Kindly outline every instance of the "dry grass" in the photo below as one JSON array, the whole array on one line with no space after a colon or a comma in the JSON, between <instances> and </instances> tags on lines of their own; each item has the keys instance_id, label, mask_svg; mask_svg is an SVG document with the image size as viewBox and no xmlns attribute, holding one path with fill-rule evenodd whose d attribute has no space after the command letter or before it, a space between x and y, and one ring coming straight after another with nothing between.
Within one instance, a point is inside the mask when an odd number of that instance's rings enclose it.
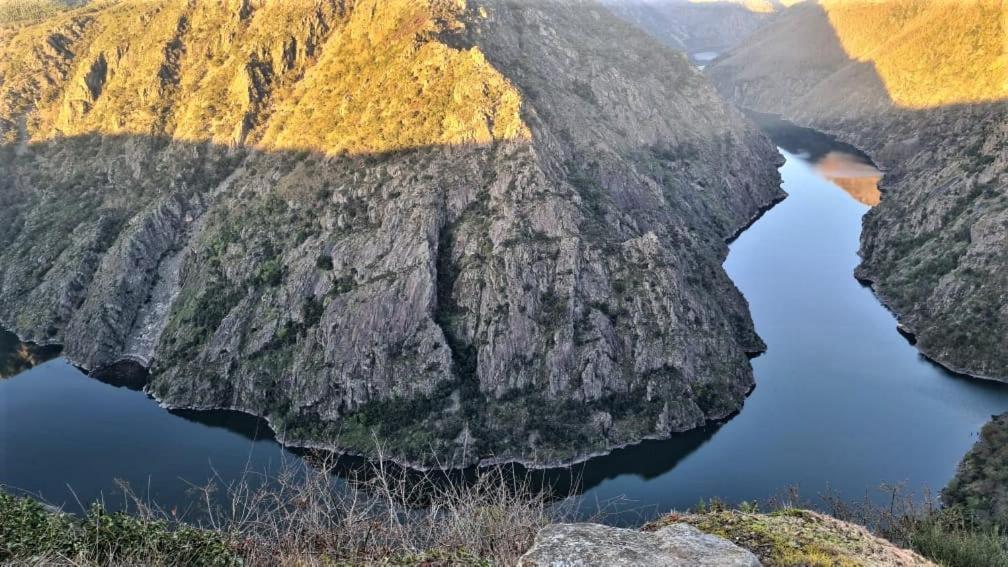
<instances>
[{"instance_id":1,"label":"dry grass","mask_svg":"<svg viewBox=\"0 0 1008 567\"><path fill-rule=\"evenodd\" d=\"M548 495L534 488L528 480L494 469L478 473L475 478L459 480L440 473L416 474L381 459L344 483L334 482L333 462L328 460L306 470L291 469L267 482L248 476L230 484L215 483L199 490L208 513L207 527L228 535L236 543L239 554L254 564L288 564L309 565L334 563L415 562L425 560L439 560L452 563L514 564L544 525L557 521L560 513L551 503ZM217 499L217 491L223 488L226 497Z\"/></svg>"},{"instance_id":2,"label":"dry grass","mask_svg":"<svg viewBox=\"0 0 1008 567\"><path fill-rule=\"evenodd\" d=\"M32 515L4 508L4 522L18 530L34 527L22 532L24 545L13 544L14 553L0 544L0 561L20 565L185 565L193 563L223 565L357 565L361 564L512 565L530 547L535 536L544 525L563 520L572 508L539 489L529 478L497 468L475 473L465 478L438 472L426 473L405 470L380 457L344 480L334 474L335 459L314 460L311 466L288 466L277 476L248 471L234 482L218 477L206 485L193 487L194 498L189 510L165 509L122 484L129 514L108 513L103 505L93 505L81 519L40 511L42 505L23 499L15 506L32 508Z\"/></svg>"}]
</instances>

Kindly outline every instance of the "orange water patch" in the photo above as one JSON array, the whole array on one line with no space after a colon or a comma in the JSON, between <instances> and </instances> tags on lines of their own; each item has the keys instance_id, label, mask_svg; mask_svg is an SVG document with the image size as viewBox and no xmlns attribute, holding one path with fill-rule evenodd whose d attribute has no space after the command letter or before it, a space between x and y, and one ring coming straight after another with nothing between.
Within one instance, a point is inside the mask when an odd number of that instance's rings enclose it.
<instances>
[{"instance_id":1,"label":"orange water patch","mask_svg":"<svg viewBox=\"0 0 1008 567\"><path fill-rule=\"evenodd\" d=\"M878 205L881 199L881 194L878 187L882 174L879 170L870 164L854 159L850 155L838 152L830 152L813 165L815 170L848 193L851 197L865 205L872 207Z\"/></svg>"}]
</instances>

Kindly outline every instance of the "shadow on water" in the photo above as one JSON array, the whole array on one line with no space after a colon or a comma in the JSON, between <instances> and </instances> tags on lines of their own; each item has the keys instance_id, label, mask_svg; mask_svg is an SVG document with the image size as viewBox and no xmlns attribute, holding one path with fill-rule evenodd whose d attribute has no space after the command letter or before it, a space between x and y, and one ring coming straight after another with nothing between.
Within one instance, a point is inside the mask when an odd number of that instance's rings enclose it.
<instances>
[{"instance_id":1,"label":"shadow on water","mask_svg":"<svg viewBox=\"0 0 1008 567\"><path fill-rule=\"evenodd\" d=\"M805 160L814 164L820 162L824 157L833 152L843 152L875 167L869 156L854 146L843 142L830 135L807 128L800 127L786 121L775 115L746 110L745 114L779 147L789 153L801 156Z\"/></svg>"}]
</instances>

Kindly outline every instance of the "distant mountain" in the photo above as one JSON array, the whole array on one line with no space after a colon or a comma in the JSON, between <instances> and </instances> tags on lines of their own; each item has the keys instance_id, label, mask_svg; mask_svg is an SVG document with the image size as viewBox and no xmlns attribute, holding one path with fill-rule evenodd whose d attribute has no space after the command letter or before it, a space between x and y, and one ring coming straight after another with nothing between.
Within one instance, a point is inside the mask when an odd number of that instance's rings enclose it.
<instances>
[{"instance_id":1,"label":"distant mountain","mask_svg":"<svg viewBox=\"0 0 1008 567\"><path fill-rule=\"evenodd\" d=\"M722 52L734 46L767 22L774 11L779 9L779 4L770 0L711 0L707 1L689 0L601 0L611 11L649 33L670 47L692 54Z\"/></svg>"},{"instance_id":2,"label":"distant mountain","mask_svg":"<svg viewBox=\"0 0 1008 567\"><path fill-rule=\"evenodd\" d=\"M490 459L520 459L540 464L578 458L612 447L699 426L737 411L754 382L746 355L764 348L752 327L745 301L722 270L726 241L780 195L775 151L683 58L593 3L418 0L184 2L123 0L60 13L38 24L0 30L0 320L27 340L64 344L67 357L96 372L127 363L151 369L147 390L169 407L234 408L267 417L285 442L366 453L377 439L397 459L459 465Z\"/></svg>"}]
</instances>

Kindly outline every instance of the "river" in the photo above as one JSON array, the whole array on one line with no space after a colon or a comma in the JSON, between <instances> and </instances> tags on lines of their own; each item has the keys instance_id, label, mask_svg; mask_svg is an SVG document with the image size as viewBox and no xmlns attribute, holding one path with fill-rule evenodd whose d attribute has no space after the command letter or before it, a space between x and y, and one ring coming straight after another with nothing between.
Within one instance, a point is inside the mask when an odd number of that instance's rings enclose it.
<instances>
[{"instance_id":1,"label":"river","mask_svg":"<svg viewBox=\"0 0 1008 567\"><path fill-rule=\"evenodd\" d=\"M794 488L814 506L825 492L848 499L883 498L880 485L902 483L912 491L937 490L946 484L989 416L1008 410L1008 386L958 377L927 361L897 331L895 318L853 276L863 213L878 200L878 171L857 151L815 132L778 124L768 130L786 159L781 171L787 197L733 242L725 268L750 303L757 330L769 347L767 353L753 360L757 386L740 413L723 424L624 449L564 471L536 473L563 488L573 476L580 480L582 509L589 513L601 503L615 523L631 523L673 508L687 508L713 496L730 503L767 500ZM124 479L137 491L168 507L186 505L192 484L202 484L215 475L229 481L245 470L267 472L301 462L299 455L280 447L260 420L232 412L168 412L140 392L90 378L51 351L33 351L6 333L0 342L0 412L0 484L73 507L101 496L114 505L119 493L115 479Z\"/></svg>"}]
</instances>

